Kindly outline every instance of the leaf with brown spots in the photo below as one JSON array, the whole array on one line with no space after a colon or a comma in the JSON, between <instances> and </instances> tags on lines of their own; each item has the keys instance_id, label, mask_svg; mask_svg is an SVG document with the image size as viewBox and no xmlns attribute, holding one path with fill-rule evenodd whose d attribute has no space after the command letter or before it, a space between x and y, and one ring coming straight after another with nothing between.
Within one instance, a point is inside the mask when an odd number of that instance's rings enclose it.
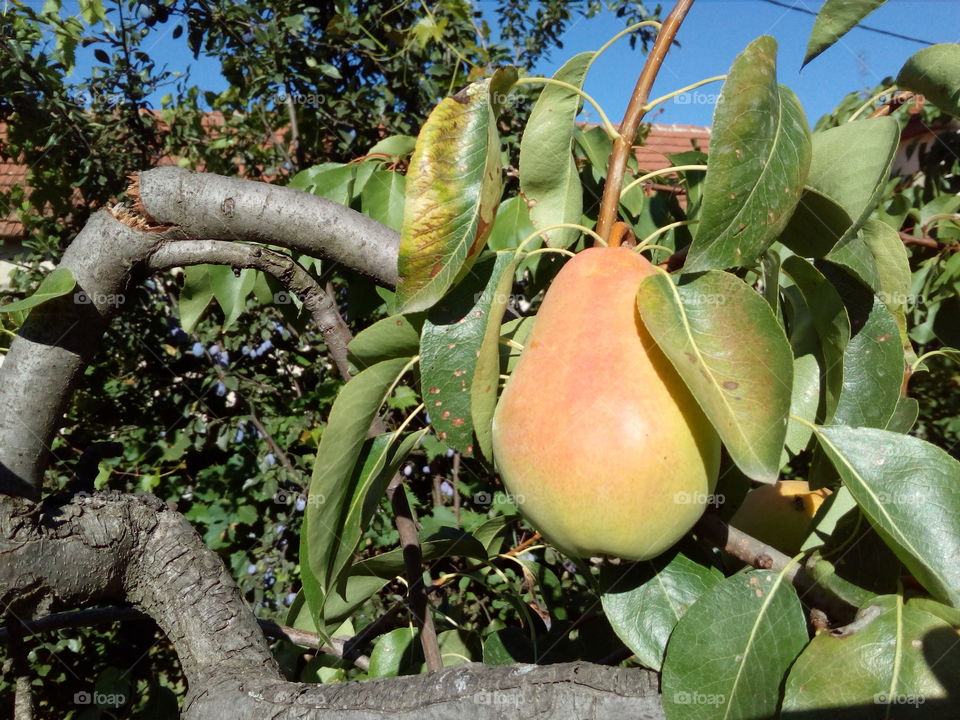
<instances>
[{"instance_id":1,"label":"leaf with brown spots","mask_svg":"<svg viewBox=\"0 0 960 720\"><path fill-rule=\"evenodd\" d=\"M757 481L772 482L776 480L786 433L793 381L793 356L786 336L766 300L733 274L717 271L709 271L679 286L663 271L643 279L636 301L644 324L679 374L718 432L731 457L744 474Z\"/></svg>"},{"instance_id":2,"label":"leaf with brown spots","mask_svg":"<svg viewBox=\"0 0 960 720\"><path fill-rule=\"evenodd\" d=\"M465 274L484 245L495 217L502 189L500 144L496 126L496 118L503 100L518 77L516 69L510 66L496 71L492 77L472 84L452 97L445 98L433 111L421 130L409 166L398 262L399 281L396 292L400 313L429 309Z\"/></svg>"},{"instance_id":3,"label":"leaf with brown spots","mask_svg":"<svg viewBox=\"0 0 960 720\"><path fill-rule=\"evenodd\" d=\"M499 294L509 296L513 274L515 252L507 251L478 263L468 277L428 313L421 335L420 348L421 385L424 390L424 401L436 434L444 443L466 455L472 454L474 427L472 410L474 374L489 325L495 324L498 332L503 310L491 314L491 307ZM497 286L502 280L507 284L504 290Z\"/></svg>"},{"instance_id":4,"label":"leaf with brown spots","mask_svg":"<svg viewBox=\"0 0 960 720\"><path fill-rule=\"evenodd\" d=\"M716 107L700 219L685 265L691 272L748 265L775 240L792 215L801 196L811 159L811 136L803 110L794 93L776 81L777 42L770 36L762 36L750 44L734 61Z\"/></svg>"}]
</instances>

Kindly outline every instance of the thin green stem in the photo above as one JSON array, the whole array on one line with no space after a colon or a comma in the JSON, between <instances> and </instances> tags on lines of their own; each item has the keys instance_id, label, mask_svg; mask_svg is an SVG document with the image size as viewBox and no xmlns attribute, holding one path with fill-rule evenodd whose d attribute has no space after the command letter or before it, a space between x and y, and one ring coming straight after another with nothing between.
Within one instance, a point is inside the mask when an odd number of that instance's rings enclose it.
<instances>
[{"instance_id":1,"label":"thin green stem","mask_svg":"<svg viewBox=\"0 0 960 720\"><path fill-rule=\"evenodd\" d=\"M528 243L539 237L544 233L554 229L566 228L577 229L584 233L589 235L602 244L606 245L604 239L598 235L595 231L581 225L572 223L558 223L536 230L525 238L515 250L518 255L522 252Z\"/></svg>"},{"instance_id":2,"label":"thin green stem","mask_svg":"<svg viewBox=\"0 0 960 720\"><path fill-rule=\"evenodd\" d=\"M940 349L927 352L920 356L911 364L910 371L911 375L915 373L920 365L928 358L938 356L950 357L953 354L945 350Z\"/></svg>"},{"instance_id":3,"label":"thin green stem","mask_svg":"<svg viewBox=\"0 0 960 720\"><path fill-rule=\"evenodd\" d=\"M897 85L892 85L878 93L870 98L851 115L847 122L851 122L855 120L863 113L872 106L875 101L887 94L891 94L897 90Z\"/></svg>"},{"instance_id":4,"label":"thin green stem","mask_svg":"<svg viewBox=\"0 0 960 720\"><path fill-rule=\"evenodd\" d=\"M569 250L561 248L551 248L541 248L536 250L530 251L526 254L526 258L539 254L550 253L555 253L569 256L570 257L574 257L575 253Z\"/></svg>"},{"instance_id":5,"label":"thin green stem","mask_svg":"<svg viewBox=\"0 0 960 720\"><path fill-rule=\"evenodd\" d=\"M626 28L615 35L596 51L593 60L594 61L604 52L612 46L619 39L632 32L643 27L654 27L658 32L662 26L658 21L649 20L636 23Z\"/></svg>"},{"instance_id":6,"label":"thin green stem","mask_svg":"<svg viewBox=\"0 0 960 720\"><path fill-rule=\"evenodd\" d=\"M813 423L800 416L791 413L789 416L791 420L792 419L811 428L815 432L819 431L818 430L817 426Z\"/></svg>"},{"instance_id":7,"label":"thin green stem","mask_svg":"<svg viewBox=\"0 0 960 720\"><path fill-rule=\"evenodd\" d=\"M659 104L677 96L684 94L701 86L726 79L727 75L718 75L694 83L686 86L657 98L647 103L644 107L644 111L647 112Z\"/></svg>"},{"instance_id":8,"label":"thin green stem","mask_svg":"<svg viewBox=\"0 0 960 720\"><path fill-rule=\"evenodd\" d=\"M670 230L680 226L695 224L699 220L683 220L668 224L656 230L643 239L637 246L635 250L639 252L646 248L652 240Z\"/></svg>"},{"instance_id":9,"label":"thin green stem","mask_svg":"<svg viewBox=\"0 0 960 720\"><path fill-rule=\"evenodd\" d=\"M641 184L652 178L674 172L696 170L703 171L707 170L707 165L697 164L688 165L674 166L654 171L641 176L632 181L625 187L621 190L620 197L622 199L624 195L636 186Z\"/></svg>"},{"instance_id":10,"label":"thin green stem","mask_svg":"<svg viewBox=\"0 0 960 720\"><path fill-rule=\"evenodd\" d=\"M595 108L599 115L603 124L605 130L612 140L618 139L620 135L610 121L603 109L594 98L579 88L572 84L562 81L544 77L526 77L518 80L514 86L539 83L558 86L573 92L581 97Z\"/></svg>"},{"instance_id":11,"label":"thin green stem","mask_svg":"<svg viewBox=\"0 0 960 720\"><path fill-rule=\"evenodd\" d=\"M639 245L634 248L634 252L641 252L649 250L661 250L669 253L673 253L675 251L673 249L668 247L656 244L649 243L644 245Z\"/></svg>"}]
</instances>

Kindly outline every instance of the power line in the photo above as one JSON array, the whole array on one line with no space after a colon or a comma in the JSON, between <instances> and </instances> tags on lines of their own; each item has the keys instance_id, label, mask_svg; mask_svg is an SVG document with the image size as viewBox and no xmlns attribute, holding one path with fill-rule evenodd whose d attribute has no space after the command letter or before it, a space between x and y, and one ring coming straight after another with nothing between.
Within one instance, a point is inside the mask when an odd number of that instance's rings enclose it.
<instances>
[{"instance_id":1,"label":"power line","mask_svg":"<svg viewBox=\"0 0 960 720\"><path fill-rule=\"evenodd\" d=\"M936 44L933 42L897 33L883 29L859 23L855 27L880 34L928 46ZM760 0L767 3L813 16L817 16L817 12L778 0Z\"/></svg>"}]
</instances>

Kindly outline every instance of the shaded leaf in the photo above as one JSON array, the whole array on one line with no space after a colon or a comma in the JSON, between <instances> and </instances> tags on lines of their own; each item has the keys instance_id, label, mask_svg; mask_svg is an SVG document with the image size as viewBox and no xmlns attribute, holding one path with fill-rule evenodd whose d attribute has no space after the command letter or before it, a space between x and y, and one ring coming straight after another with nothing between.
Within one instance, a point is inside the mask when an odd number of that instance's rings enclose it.
<instances>
[{"instance_id":1,"label":"shaded leaf","mask_svg":"<svg viewBox=\"0 0 960 720\"><path fill-rule=\"evenodd\" d=\"M744 473L757 481L772 482L777 478L791 400L793 357L784 332L766 301L734 275L718 271L711 271L677 287L666 273L659 272L644 279L638 292L638 307L645 325L678 372L716 429L731 456Z\"/></svg>"},{"instance_id":2,"label":"shaded leaf","mask_svg":"<svg viewBox=\"0 0 960 720\"><path fill-rule=\"evenodd\" d=\"M679 553L632 566L628 572L623 566L604 566L600 579L601 599L604 612L615 632L644 666L660 671L669 637L677 623L702 594L722 580L723 576L716 569L703 566Z\"/></svg>"},{"instance_id":3,"label":"shaded leaf","mask_svg":"<svg viewBox=\"0 0 960 720\"><path fill-rule=\"evenodd\" d=\"M385 360L404 357L411 358L419 352L420 334L425 317L421 312L408 315L394 315L382 319L358 333L348 345L348 350L351 362L358 368L362 369Z\"/></svg>"},{"instance_id":4,"label":"shaded leaf","mask_svg":"<svg viewBox=\"0 0 960 720\"><path fill-rule=\"evenodd\" d=\"M800 602L792 585L779 574L769 571L753 571L726 578L702 595L680 620L669 641L661 681L663 704L668 720L693 720L719 718L773 718L778 704L780 683L787 669L807 642L806 622Z\"/></svg>"},{"instance_id":5,"label":"shaded leaf","mask_svg":"<svg viewBox=\"0 0 960 720\"><path fill-rule=\"evenodd\" d=\"M361 209L364 214L385 225L399 231L402 226L404 209L406 177L400 173L384 170L375 170L365 183L360 193L361 203Z\"/></svg>"},{"instance_id":6,"label":"shaded leaf","mask_svg":"<svg viewBox=\"0 0 960 720\"><path fill-rule=\"evenodd\" d=\"M914 437L877 429L829 426L817 428L818 439L849 490L878 533L912 573L935 597L956 606L960 603L960 565L956 562L960 549L960 463L938 447Z\"/></svg>"},{"instance_id":7,"label":"shaded leaf","mask_svg":"<svg viewBox=\"0 0 960 720\"><path fill-rule=\"evenodd\" d=\"M922 95L940 109L956 117L960 116L960 45L953 43L941 43L922 49L910 57L899 72L896 83L901 90L911 90Z\"/></svg>"},{"instance_id":8,"label":"shaded leaf","mask_svg":"<svg viewBox=\"0 0 960 720\"><path fill-rule=\"evenodd\" d=\"M367 432L380 407L408 364L406 357L382 362L357 374L343 387L334 403L320 441L310 485L305 516L306 529L301 533L301 566L307 566L316 584L303 581L313 616L322 619L325 597L341 570L340 556L341 534L358 478L357 464L364 448ZM319 628L324 622L317 622Z\"/></svg>"},{"instance_id":9,"label":"shaded leaf","mask_svg":"<svg viewBox=\"0 0 960 720\"><path fill-rule=\"evenodd\" d=\"M234 324L246 307L246 298L254 288L256 271L249 269L240 270L235 276L232 267L221 265L211 265L208 270L210 283L214 296L224 313L223 329L227 330Z\"/></svg>"},{"instance_id":10,"label":"shaded leaf","mask_svg":"<svg viewBox=\"0 0 960 720\"><path fill-rule=\"evenodd\" d=\"M883 194L900 138L898 121L890 117L879 117L839 125L813 135L813 154L804 192L796 211L783 231L779 240L802 256L822 257L836 246L844 244L856 235Z\"/></svg>"},{"instance_id":11,"label":"shaded leaf","mask_svg":"<svg viewBox=\"0 0 960 720\"><path fill-rule=\"evenodd\" d=\"M420 339L420 370L424 401L438 436L443 442L467 455L473 454L472 386L478 361L488 328L499 337L502 307L497 315L491 310L503 278L507 295L513 282L514 252L500 252L490 261L477 266L468 280L462 283L428 314Z\"/></svg>"},{"instance_id":12,"label":"shaded leaf","mask_svg":"<svg viewBox=\"0 0 960 720\"><path fill-rule=\"evenodd\" d=\"M794 93L776 82L776 42L771 36L762 36L750 44L734 61L716 107L700 220L685 265L688 272L748 265L775 240L790 218L801 195L811 159L811 135L802 109Z\"/></svg>"},{"instance_id":13,"label":"shaded leaf","mask_svg":"<svg viewBox=\"0 0 960 720\"><path fill-rule=\"evenodd\" d=\"M35 291L28 297L0 306L0 312L8 313L13 312L23 312L55 298L64 296L72 292L76 286L76 281L71 271L66 268L57 268L45 276ZM85 293L79 292L76 302L83 302L87 297Z\"/></svg>"},{"instance_id":14,"label":"shaded leaf","mask_svg":"<svg viewBox=\"0 0 960 720\"><path fill-rule=\"evenodd\" d=\"M407 175L407 188L398 261L399 284L396 293L401 312L429 309L462 275L482 248L493 224L501 193L501 156L496 124L498 105L516 80L516 68L509 67L497 70L493 77L473 84L437 105L420 132Z\"/></svg>"},{"instance_id":15,"label":"shaded leaf","mask_svg":"<svg viewBox=\"0 0 960 720\"><path fill-rule=\"evenodd\" d=\"M810 642L791 669L786 681L783 705L784 717L801 716L811 720L845 718L960 717L960 699L953 692L956 677L960 674L960 645L951 625L913 602L905 604L900 596L876 597L859 613L852 630L820 633Z\"/></svg>"},{"instance_id":16,"label":"shaded leaf","mask_svg":"<svg viewBox=\"0 0 960 720\"><path fill-rule=\"evenodd\" d=\"M803 62L804 66L832 45L874 10L886 2L886 0L827 0L818 13L808 41Z\"/></svg>"}]
</instances>

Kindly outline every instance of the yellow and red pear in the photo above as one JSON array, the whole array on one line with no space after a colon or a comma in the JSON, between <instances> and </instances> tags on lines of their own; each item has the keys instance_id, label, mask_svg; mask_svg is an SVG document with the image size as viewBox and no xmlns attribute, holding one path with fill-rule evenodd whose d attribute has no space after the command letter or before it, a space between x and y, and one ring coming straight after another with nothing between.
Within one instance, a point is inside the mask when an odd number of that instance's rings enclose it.
<instances>
[{"instance_id":1,"label":"yellow and red pear","mask_svg":"<svg viewBox=\"0 0 960 720\"><path fill-rule=\"evenodd\" d=\"M684 535L701 515L718 478L720 439L685 385L647 331L636 307L636 295L642 279L657 271L645 258L627 247L597 247L580 252L563 267L546 294L520 358L498 402L493 423L493 457L505 485L529 522L557 547L574 556L612 556L641 561L661 554Z\"/></svg>"}]
</instances>

